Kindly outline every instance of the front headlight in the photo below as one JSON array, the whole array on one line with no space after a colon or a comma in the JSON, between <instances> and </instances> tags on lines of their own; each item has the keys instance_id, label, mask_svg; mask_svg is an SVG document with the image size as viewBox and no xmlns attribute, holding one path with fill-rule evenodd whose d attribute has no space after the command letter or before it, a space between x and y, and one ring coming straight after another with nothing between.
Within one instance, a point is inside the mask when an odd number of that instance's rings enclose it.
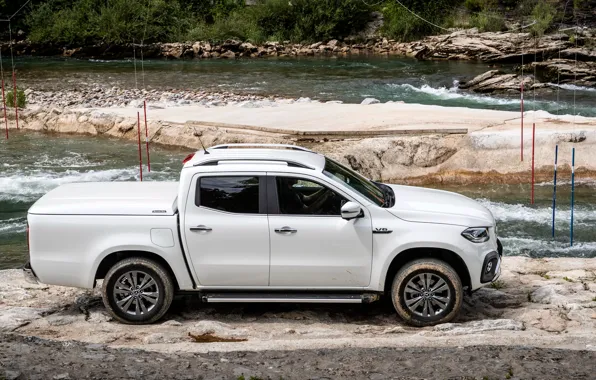
<instances>
[{"instance_id":1,"label":"front headlight","mask_svg":"<svg viewBox=\"0 0 596 380\"><path fill-rule=\"evenodd\" d=\"M461 235L470 241L476 243L482 243L488 241L490 237L489 234L488 228L484 227L472 227L463 231Z\"/></svg>"}]
</instances>

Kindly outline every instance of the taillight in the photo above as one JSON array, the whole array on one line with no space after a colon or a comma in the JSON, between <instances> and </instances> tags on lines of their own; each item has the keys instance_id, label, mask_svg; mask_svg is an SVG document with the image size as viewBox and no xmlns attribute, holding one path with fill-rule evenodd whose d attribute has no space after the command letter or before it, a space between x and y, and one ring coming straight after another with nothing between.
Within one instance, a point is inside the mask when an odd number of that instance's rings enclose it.
<instances>
[{"instance_id":1,"label":"taillight","mask_svg":"<svg viewBox=\"0 0 596 380\"><path fill-rule=\"evenodd\" d=\"M27 243L28 251L30 254L30 228L28 224L27 225L26 231L27 235Z\"/></svg>"},{"instance_id":2,"label":"taillight","mask_svg":"<svg viewBox=\"0 0 596 380\"><path fill-rule=\"evenodd\" d=\"M184 164L185 164L189 161L194 157L195 153L190 153L192 154L187 155L182 162Z\"/></svg>"}]
</instances>

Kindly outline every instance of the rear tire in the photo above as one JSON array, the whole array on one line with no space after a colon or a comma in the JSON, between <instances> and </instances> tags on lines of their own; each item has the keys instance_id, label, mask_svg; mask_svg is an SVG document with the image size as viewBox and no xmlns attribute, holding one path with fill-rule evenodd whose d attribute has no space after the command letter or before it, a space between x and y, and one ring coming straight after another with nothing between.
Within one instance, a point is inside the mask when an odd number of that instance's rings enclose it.
<instances>
[{"instance_id":1,"label":"rear tire","mask_svg":"<svg viewBox=\"0 0 596 380\"><path fill-rule=\"evenodd\" d=\"M128 324L148 324L158 321L168 310L172 302L174 294L174 287L171 276L163 266L152 260L144 258L137 257L125 259L117 263L109 270L104 279L102 289L102 296L105 307L116 320Z\"/></svg>"},{"instance_id":2,"label":"rear tire","mask_svg":"<svg viewBox=\"0 0 596 380\"><path fill-rule=\"evenodd\" d=\"M391 294L394 307L398 314L402 318L409 324L421 327L434 325L451 321L457 316L461 308L463 297L463 292L461 280L455 270L445 262L434 259L419 259L407 263L399 270L394 279Z\"/></svg>"}]
</instances>

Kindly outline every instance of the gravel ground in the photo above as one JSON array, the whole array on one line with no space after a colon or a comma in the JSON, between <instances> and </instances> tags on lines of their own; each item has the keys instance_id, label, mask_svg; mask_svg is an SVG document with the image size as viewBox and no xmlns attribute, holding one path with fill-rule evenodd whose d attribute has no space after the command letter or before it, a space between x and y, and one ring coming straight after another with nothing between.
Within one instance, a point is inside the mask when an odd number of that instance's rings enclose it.
<instances>
[{"instance_id":1,"label":"gravel ground","mask_svg":"<svg viewBox=\"0 0 596 380\"><path fill-rule=\"evenodd\" d=\"M257 352L245 351L226 353L211 352L203 354L167 354L131 349L115 349L102 345L73 342L59 342L4 333L0 338L0 375L7 379L117 379L132 378L155 379L236 379L240 377L266 379L387 379L448 379L593 379L596 368L596 352L522 347L482 346L439 348L361 348L282 351L274 350Z\"/></svg>"}]
</instances>

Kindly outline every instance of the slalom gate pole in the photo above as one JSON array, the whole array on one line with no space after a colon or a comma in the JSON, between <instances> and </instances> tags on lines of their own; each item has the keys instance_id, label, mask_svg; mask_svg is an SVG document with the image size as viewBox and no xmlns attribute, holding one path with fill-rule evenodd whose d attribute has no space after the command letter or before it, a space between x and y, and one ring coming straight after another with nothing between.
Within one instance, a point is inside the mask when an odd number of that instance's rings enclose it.
<instances>
[{"instance_id":1,"label":"slalom gate pole","mask_svg":"<svg viewBox=\"0 0 596 380\"><path fill-rule=\"evenodd\" d=\"M16 73L13 68L13 89L14 87L13 96L14 104L16 120L16 128L19 129L18 107L17 100L18 96L17 95Z\"/></svg>"},{"instance_id":2,"label":"slalom gate pole","mask_svg":"<svg viewBox=\"0 0 596 380\"><path fill-rule=\"evenodd\" d=\"M139 155L140 175L140 181L143 181L143 177L142 160L141 140L140 135L141 135L140 128L140 114L141 113L137 112L138 120L137 127L138 125L138 149Z\"/></svg>"},{"instance_id":3,"label":"slalom gate pole","mask_svg":"<svg viewBox=\"0 0 596 380\"><path fill-rule=\"evenodd\" d=\"M148 168L148 172L151 172L150 162L149 143L148 135L147 116L146 102L144 99L144 117L145 129L146 145L146 149Z\"/></svg>"},{"instance_id":4,"label":"slalom gate pole","mask_svg":"<svg viewBox=\"0 0 596 380\"><path fill-rule=\"evenodd\" d=\"M555 224L556 202L556 195L557 173L557 168L558 150L558 146L557 144L555 150L554 171L553 191L552 212L552 236L554 239L555 235Z\"/></svg>"},{"instance_id":5,"label":"slalom gate pole","mask_svg":"<svg viewBox=\"0 0 596 380\"><path fill-rule=\"evenodd\" d=\"M532 206L534 204L535 186L535 123L533 123L532 138L532 164L531 173L532 171L531 180L531 202Z\"/></svg>"},{"instance_id":6,"label":"slalom gate pole","mask_svg":"<svg viewBox=\"0 0 596 380\"><path fill-rule=\"evenodd\" d=\"M6 138L7 139L9 138L8 127L7 112L6 108L5 89L4 82L4 78L2 77L2 88L3 108L5 124Z\"/></svg>"},{"instance_id":7,"label":"slalom gate pole","mask_svg":"<svg viewBox=\"0 0 596 380\"><path fill-rule=\"evenodd\" d=\"M523 79L522 77L521 90L521 140L521 160L523 163L523 159L524 133L524 99L523 95L524 91L523 83Z\"/></svg>"},{"instance_id":8,"label":"slalom gate pole","mask_svg":"<svg viewBox=\"0 0 596 380\"><path fill-rule=\"evenodd\" d=\"M572 148L572 164L571 185L571 211L570 232L570 246L573 246L573 240L574 220L574 194L575 176L574 172L575 158L575 148Z\"/></svg>"}]
</instances>

